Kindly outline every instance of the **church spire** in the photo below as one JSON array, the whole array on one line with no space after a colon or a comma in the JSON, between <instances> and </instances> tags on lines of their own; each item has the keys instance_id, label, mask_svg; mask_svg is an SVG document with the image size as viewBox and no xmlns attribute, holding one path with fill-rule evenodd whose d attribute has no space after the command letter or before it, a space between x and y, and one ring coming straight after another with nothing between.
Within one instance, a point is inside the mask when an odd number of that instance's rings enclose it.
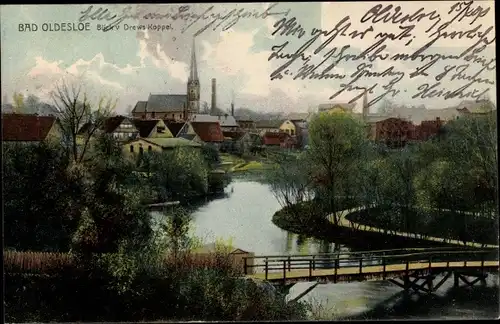
<instances>
[{"instance_id":1,"label":"church spire","mask_svg":"<svg viewBox=\"0 0 500 324\"><path fill-rule=\"evenodd\" d=\"M192 50L191 54L191 58L190 73L189 80L198 80L198 74L196 56L195 39L193 36Z\"/></svg>"},{"instance_id":2,"label":"church spire","mask_svg":"<svg viewBox=\"0 0 500 324\"><path fill-rule=\"evenodd\" d=\"M187 107L189 112L199 113L200 103L200 84L198 78L198 74L196 58L195 40L193 37L193 43L191 57L190 76L189 74L187 85Z\"/></svg>"}]
</instances>

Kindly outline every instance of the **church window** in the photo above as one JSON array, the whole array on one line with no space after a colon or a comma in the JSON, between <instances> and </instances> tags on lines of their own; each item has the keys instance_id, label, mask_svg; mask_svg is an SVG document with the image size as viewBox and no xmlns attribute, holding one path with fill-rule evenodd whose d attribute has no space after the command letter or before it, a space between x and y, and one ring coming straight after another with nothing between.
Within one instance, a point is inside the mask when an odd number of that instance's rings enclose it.
<instances>
[{"instance_id":1,"label":"church window","mask_svg":"<svg viewBox=\"0 0 500 324\"><path fill-rule=\"evenodd\" d=\"M130 145L130 152L133 153L134 151L134 146L132 145Z\"/></svg>"},{"instance_id":2,"label":"church window","mask_svg":"<svg viewBox=\"0 0 500 324\"><path fill-rule=\"evenodd\" d=\"M295 135L295 132L292 128L291 133L292 136Z\"/></svg>"},{"instance_id":3,"label":"church window","mask_svg":"<svg viewBox=\"0 0 500 324\"><path fill-rule=\"evenodd\" d=\"M148 151L151 152L152 151L152 147L150 144L148 147Z\"/></svg>"},{"instance_id":4,"label":"church window","mask_svg":"<svg viewBox=\"0 0 500 324\"><path fill-rule=\"evenodd\" d=\"M144 151L143 147L141 146L139 149L140 153L143 153Z\"/></svg>"}]
</instances>

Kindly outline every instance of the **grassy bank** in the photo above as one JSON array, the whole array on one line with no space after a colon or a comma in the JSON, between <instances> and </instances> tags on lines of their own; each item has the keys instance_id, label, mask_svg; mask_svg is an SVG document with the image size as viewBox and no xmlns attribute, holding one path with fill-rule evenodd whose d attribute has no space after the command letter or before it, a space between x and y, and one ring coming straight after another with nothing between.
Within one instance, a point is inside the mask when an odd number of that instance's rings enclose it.
<instances>
[{"instance_id":1,"label":"grassy bank","mask_svg":"<svg viewBox=\"0 0 500 324\"><path fill-rule=\"evenodd\" d=\"M274 224L284 230L309 237L313 237L318 239L347 245L354 249L370 250L371 249L384 249L390 246L396 246L401 248L420 247L430 247L451 246L453 245L445 242L435 242L413 237L403 237L385 233L365 231L358 230L354 228L342 226L338 226L326 220L326 215L330 213L323 210L313 202L305 202L289 207L283 208L274 214L272 220Z\"/></svg>"},{"instance_id":2,"label":"grassy bank","mask_svg":"<svg viewBox=\"0 0 500 324\"><path fill-rule=\"evenodd\" d=\"M265 170L271 166L273 162L266 158L262 156L245 156L241 157L233 155L226 153L221 153L220 156L222 163L232 163L228 170L231 172L261 171Z\"/></svg>"},{"instance_id":3,"label":"grassy bank","mask_svg":"<svg viewBox=\"0 0 500 324\"><path fill-rule=\"evenodd\" d=\"M411 233L446 239L473 242L483 244L498 244L498 221L487 217L465 213L459 213L447 211L421 211L414 209L409 209L405 211L393 208L373 208L365 210L357 211L349 214L346 218L347 219L360 224L395 231Z\"/></svg>"}]
</instances>

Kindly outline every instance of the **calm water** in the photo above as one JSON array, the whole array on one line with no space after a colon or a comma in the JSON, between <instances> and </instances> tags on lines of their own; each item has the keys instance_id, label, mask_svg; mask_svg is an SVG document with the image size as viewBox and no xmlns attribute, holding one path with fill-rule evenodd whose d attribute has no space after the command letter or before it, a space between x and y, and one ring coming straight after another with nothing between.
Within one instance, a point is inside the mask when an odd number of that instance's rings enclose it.
<instances>
[{"instance_id":1,"label":"calm water","mask_svg":"<svg viewBox=\"0 0 500 324\"><path fill-rule=\"evenodd\" d=\"M452 289L453 280L448 280L434 296L418 295L405 296L399 287L385 281L377 281L320 285L303 298L322 309L322 314L331 314L336 318L362 319L366 318L377 319L412 319L497 318L499 314L498 289L498 276L489 276L486 287L477 286L472 289L463 288ZM334 243L323 243L310 239L305 239L277 228L271 221L272 215L281 207L267 186L260 183L238 179L232 182L226 190L227 195L222 198L210 201L198 208L193 214L196 235L202 238L207 243L214 242L217 238L230 239L235 247L261 255L268 255L324 252L331 251L334 247ZM298 283L290 290L290 298L299 293L309 286L309 283Z\"/></svg>"}]
</instances>

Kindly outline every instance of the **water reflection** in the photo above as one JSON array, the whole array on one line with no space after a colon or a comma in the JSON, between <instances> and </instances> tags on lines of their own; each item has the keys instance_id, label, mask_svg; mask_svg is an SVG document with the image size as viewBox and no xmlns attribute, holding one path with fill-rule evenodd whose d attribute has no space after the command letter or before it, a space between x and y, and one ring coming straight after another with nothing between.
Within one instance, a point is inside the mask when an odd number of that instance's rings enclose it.
<instances>
[{"instance_id":1,"label":"water reflection","mask_svg":"<svg viewBox=\"0 0 500 324\"><path fill-rule=\"evenodd\" d=\"M266 184L237 178L226 188L226 192L192 205L195 233L207 243L214 242L217 238L232 239L235 247L261 255L316 254L320 253L329 255L315 263L317 268L333 267L338 252L342 257L347 251L363 250L363 241L355 248L305 237L281 230L272 223L272 215L281 208ZM378 281L358 282L320 285L304 298L313 303L320 302L328 307L337 318L361 319L366 318L376 319L387 318L464 318L494 317L498 316L498 287L498 282L498 276L488 278L488 287L476 287L469 292L464 290L454 291L448 282L441 287L436 297L414 295L408 296L403 295L400 288L388 282ZM312 283L298 283L290 290L290 298L298 294ZM350 266L356 266L357 262L351 262Z\"/></svg>"}]
</instances>

